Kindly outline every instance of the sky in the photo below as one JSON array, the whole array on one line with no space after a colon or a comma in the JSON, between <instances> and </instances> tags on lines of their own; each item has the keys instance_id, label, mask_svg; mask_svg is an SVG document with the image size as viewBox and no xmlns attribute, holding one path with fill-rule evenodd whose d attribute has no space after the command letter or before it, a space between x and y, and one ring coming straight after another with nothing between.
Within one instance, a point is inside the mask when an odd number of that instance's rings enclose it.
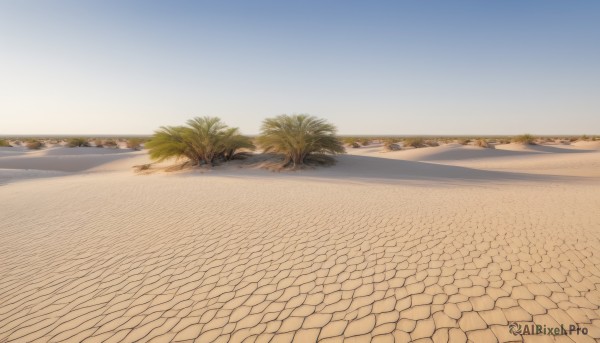
<instances>
[{"instance_id":1,"label":"sky","mask_svg":"<svg viewBox=\"0 0 600 343\"><path fill-rule=\"evenodd\" d=\"M68 1L0 0L0 135L23 134L149 134L162 125L178 125L195 116L217 116L248 134L258 134L262 119L280 114L306 113L327 119L336 125L340 134L447 134L600 134L600 1L511 0L493 1L353 1L349 0L289 1L190 1L76 0Z\"/></svg>"}]
</instances>

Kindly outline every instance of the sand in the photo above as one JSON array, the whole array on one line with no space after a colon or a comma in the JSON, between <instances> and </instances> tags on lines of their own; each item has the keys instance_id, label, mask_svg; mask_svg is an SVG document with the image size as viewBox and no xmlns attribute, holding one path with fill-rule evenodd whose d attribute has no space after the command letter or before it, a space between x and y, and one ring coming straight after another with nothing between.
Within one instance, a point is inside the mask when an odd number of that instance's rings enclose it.
<instances>
[{"instance_id":1,"label":"sand","mask_svg":"<svg viewBox=\"0 0 600 343\"><path fill-rule=\"evenodd\" d=\"M480 148L449 145L387 153L377 146L351 150L333 167L293 172L273 172L236 165L213 170L135 175L130 166L148 161L144 152L121 151L57 150L0 155L0 168L13 176L0 182L0 342L187 342L338 342L342 340L360 342L508 342L595 342L600 338L600 149L573 146L560 151L538 151L529 147ZM509 321L551 326L576 324L589 330L588 335L554 337L514 336L508 330Z\"/></svg>"}]
</instances>

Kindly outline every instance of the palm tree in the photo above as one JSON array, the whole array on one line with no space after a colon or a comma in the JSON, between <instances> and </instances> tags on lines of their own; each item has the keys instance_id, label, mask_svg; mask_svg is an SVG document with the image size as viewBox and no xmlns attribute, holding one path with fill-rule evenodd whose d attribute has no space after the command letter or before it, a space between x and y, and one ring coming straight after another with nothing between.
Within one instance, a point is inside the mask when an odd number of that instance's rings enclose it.
<instances>
[{"instance_id":1,"label":"palm tree","mask_svg":"<svg viewBox=\"0 0 600 343\"><path fill-rule=\"evenodd\" d=\"M238 128L227 128L224 133L221 141L222 145L220 148L221 152L221 156L226 162L234 158L238 150L243 149L254 150L255 147L250 138L246 136L240 135Z\"/></svg>"},{"instance_id":2,"label":"palm tree","mask_svg":"<svg viewBox=\"0 0 600 343\"><path fill-rule=\"evenodd\" d=\"M222 140L227 126L218 117L203 117L201 118L195 118L187 121L188 129L186 131L184 136L191 145L193 150L197 153L201 160L211 165L215 158L221 151Z\"/></svg>"},{"instance_id":3,"label":"palm tree","mask_svg":"<svg viewBox=\"0 0 600 343\"><path fill-rule=\"evenodd\" d=\"M218 117L198 117L187 121L186 126L162 127L155 132L153 136L145 145L149 150L150 157L155 160L162 161L171 158L188 158L194 166L204 164L213 165L216 160L221 160L226 161L231 159L235 156L237 151L243 148L253 150L254 146L248 138L239 134L238 128L230 128L226 125Z\"/></svg>"},{"instance_id":4,"label":"palm tree","mask_svg":"<svg viewBox=\"0 0 600 343\"><path fill-rule=\"evenodd\" d=\"M184 157L186 157L196 164L199 162L199 158L194 152L189 144L184 139L186 128L182 126L172 127L174 126L164 126L157 130L156 130L153 136L146 144L147 148L148 146L150 158L159 162L172 158L178 159Z\"/></svg>"},{"instance_id":5,"label":"palm tree","mask_svg":"<svg viewBox=\"0 0 600 343\"><path fill-rule=\"evenodd\" d=\"M289 166L290 164L294 167L302 165L306 163L308 158L315 154L331 154L344 153L345 150L342 144L335 135L336 130L335 126L322 119L305 114L300 114L296 115L280 115L274 118L269 118L264 121L261 128L261 134L258 138L258 142L266 152L273 152L285 155L284 166Z\"/></svg>"}]
</instances>

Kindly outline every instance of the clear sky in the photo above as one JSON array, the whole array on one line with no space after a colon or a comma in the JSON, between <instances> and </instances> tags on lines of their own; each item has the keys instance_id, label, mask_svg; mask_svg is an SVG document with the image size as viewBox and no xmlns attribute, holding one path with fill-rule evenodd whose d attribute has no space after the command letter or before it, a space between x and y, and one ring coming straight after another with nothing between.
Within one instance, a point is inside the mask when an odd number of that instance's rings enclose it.
<instances>
[{"instance_id":1,"label":"clear sky","mask_svg":"<svg viewBox=\"0 0 600 343\"><path fill-rule=\"evenodd\" d=\"M180 124L194 116L215 115L248 134L257 133L263 118L284 113L308 113L326 118L337 125L341 134L583 134L600 134L600 1L507 0L489 1L341 1L330 0L308 1L154 1L106 0L38 1L0 0L0 134L149 134L159 126Z\"/></svg>"}]
</instances>

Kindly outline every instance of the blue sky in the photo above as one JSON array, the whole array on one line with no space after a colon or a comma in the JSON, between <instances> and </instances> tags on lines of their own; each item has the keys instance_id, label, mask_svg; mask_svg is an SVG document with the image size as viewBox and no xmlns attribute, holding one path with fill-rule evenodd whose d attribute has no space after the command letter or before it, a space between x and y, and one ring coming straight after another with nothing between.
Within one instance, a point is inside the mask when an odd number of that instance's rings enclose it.
<instances>
[{"instance_id":1,"label":"blue sky","mask_svg":"<svg viewBox=\"0 0 600 343\"><path fill-rule=\"evenodd\" d=\"M32 1L0 0L0 134L149 134L158 126L180 124L194 116L215 115L248 134L257 133L263 118L283 113L307 113L324 117L337 125L341 134L514 134L526 132L537 134L600 134L600 1L162 1Z\"/></svg>"}]
</instances>

